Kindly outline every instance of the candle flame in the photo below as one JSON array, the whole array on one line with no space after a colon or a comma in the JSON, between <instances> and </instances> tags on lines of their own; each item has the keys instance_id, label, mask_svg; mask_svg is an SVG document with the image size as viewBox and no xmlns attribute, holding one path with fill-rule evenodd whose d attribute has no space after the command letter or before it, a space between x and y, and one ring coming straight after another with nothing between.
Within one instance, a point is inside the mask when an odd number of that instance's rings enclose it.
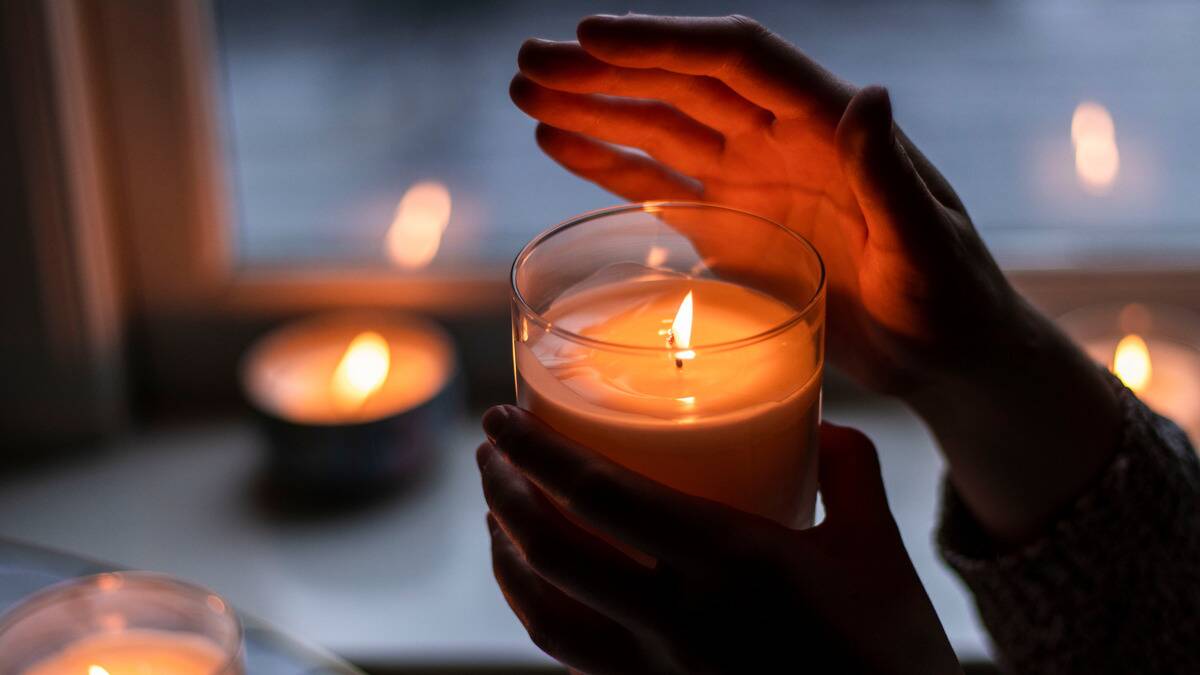
<instances>
[{"instance_id":1,"label":"candle flame","mask_svg":"<svg viewBox=\"0 0 1200 675\"><path fill-rule=\"evenodd\" d=\"M427 266L437 254L444 231L449 222L452 202L449 192L444 184L434 181L424 181L411 185L398 204L392 224L387 232L386 239L389 256L396 265L409 269L417 269Z\"/></svg>"},{"instance_id":2,"label":"candle flame","mask_svg":"<svg viewBox=\"0 0 1200 675\"><path fill-rule=\"evenodd\" d=\"M1152 374L1151 360L1147 344L1138 334L1129 334L1119 342L1114 353L1113 359L1110 369L1126 386L1136 393L1141 393L1149 384Z\"/></svg>"},{"instance_id":3,"label":"candle flame","mask_svg":"<svg viewBox=\"0 0 1200 675\"><path fill-rule=\"evenodd\" d=\"M695 358L695 353L690 349L691 343L693 316L693 292L689 291L680 304L672 324L669 341L672 346L683 349L674 353L674 357L677 363Z\"/></svg>"},{"instance_id":4,"label":"candle flame","mask_svg":"<svg viewBox=\"0 0 1200 675\"><path fill-rule=\"evenodd\" d=\"M338 364L330 381L331 393L337 406L346 410L356 409L362 405L368 397L380 388L386 380L390 367L390 352L387 341L376 332L368 331L359 334L351 341Z\"/></svg>"},{"instance_id":5,"label":"candle flame","mask_svg":"<svg viewBox=\"0 0 1200 675\"><path fill-rule=\"evenodd\" d=\"M1084 188L1091 192L1098 194L1106 192L1114 182L1119 171L1120 162L1119 153L1115 138L1115 127L1112 117L1105 107L1095 102L1085 101L1077 106L1072 117L1071 136L1075 151L1075 163L1077 176Z\"/></svg>"},{"instance_id":6,"label":"candle flame","mask_svg":"<svg viewBox=\"0 0 1200 675\"><path fill-rule=\"evenodd\" d=\"M96 664L93 664L88 667L88 675L110 675L106 669L101 666Z\"/></svg>"}]
</instances>

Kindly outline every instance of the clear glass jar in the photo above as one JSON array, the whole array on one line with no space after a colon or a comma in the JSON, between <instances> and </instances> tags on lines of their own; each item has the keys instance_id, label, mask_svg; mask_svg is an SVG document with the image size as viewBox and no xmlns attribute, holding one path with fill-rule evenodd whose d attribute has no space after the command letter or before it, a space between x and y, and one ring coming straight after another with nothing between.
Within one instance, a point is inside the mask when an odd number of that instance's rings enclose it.
<instances>
[{"instance_id":1,"label":"clear glass jar","mask_svg":"<svg viewBox=\"0 0 1200 675\"><path fill-rule=\"evenodd\" d=\"M579 216L546 232L527 245L514 262L512 277L513 344L518 403L565 435L669 486L801 528L812 523L816 488L816 450L824 353L825 274L820 256L809 242L783 226L749 213L725 207L692 203L646 203L611 208Z\"/></svg>"},{"instance_id":2,"label":"clear glass jar","mask_svg":"<svg viewBox=\"0 0 1200 675\"><path fill-rule=\"evenodd\" d=\"M235 613L222 598L203 588L164 575L141 572L112 572L62 582L31 595L0 618L0 674L7 675L135 675L241 675L245 671L241 625Z\"/></svg>"}]
</instances>

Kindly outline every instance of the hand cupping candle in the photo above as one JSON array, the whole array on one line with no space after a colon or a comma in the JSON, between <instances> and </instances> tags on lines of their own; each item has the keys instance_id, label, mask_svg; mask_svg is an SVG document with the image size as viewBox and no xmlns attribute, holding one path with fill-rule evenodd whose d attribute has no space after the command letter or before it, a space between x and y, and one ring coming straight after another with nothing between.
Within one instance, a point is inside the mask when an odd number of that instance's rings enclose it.
<instances>
[{"instance_id":1,"label":"hand cupping candle","mask_svg":"<svg viewBox=\"0 0 1200 675\"><path fill-rule=\"evenodd\" d=\"M625 206L589 214L556 227L525 247L513 269L513 336L518 402L561 433L627 467L684 492L710 498L797 528L812 524L816 486L816 447L823 362L824 274L819 255L808 242L779 225L741 211L711 205L666 203Z\"/></svg>"}]
</instances>

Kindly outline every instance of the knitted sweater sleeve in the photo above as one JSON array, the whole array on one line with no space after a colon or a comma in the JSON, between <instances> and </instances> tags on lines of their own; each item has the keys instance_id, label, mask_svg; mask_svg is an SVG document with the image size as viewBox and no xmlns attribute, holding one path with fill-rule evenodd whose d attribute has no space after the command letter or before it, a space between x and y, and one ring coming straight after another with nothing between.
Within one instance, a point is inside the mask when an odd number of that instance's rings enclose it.
<instances>
[{"instance_id":1,"label":"knitted sweater sleeve","mask_svg":"<svg viewBox=\"0 0 1200 675\"><path fill-rule=\"evenodd\" d=\"M1200 673L1200 464L1184 433L1170 421L1154 414L1114 378L1112 385L1120 391L1124 419L1122 445L1105 473L1040 539L1016 551L996 553L948 480L945 484L942 515L937 537L942 556L970 588L984 623L993 640L997 660L1008 673Z\"/></svg>"}]
</instances>

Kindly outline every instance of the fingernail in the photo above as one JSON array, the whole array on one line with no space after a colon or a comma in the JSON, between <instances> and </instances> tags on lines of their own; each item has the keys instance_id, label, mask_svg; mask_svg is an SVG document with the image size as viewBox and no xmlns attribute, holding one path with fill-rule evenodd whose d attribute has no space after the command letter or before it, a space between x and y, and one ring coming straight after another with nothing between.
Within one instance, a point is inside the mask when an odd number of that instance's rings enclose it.
<instances>
[{"instance_id":1,"label":"fingernail","mask_svg":"<svg viewBox=\"0 0 1200 675\"><path fill-rule=\"evenodd\" d=\"M506 406L495 406L486 411L482 419L482 427L489 439L494 443L500 438L508 425L510 416Z\"/></svg>"}]
</instances>

